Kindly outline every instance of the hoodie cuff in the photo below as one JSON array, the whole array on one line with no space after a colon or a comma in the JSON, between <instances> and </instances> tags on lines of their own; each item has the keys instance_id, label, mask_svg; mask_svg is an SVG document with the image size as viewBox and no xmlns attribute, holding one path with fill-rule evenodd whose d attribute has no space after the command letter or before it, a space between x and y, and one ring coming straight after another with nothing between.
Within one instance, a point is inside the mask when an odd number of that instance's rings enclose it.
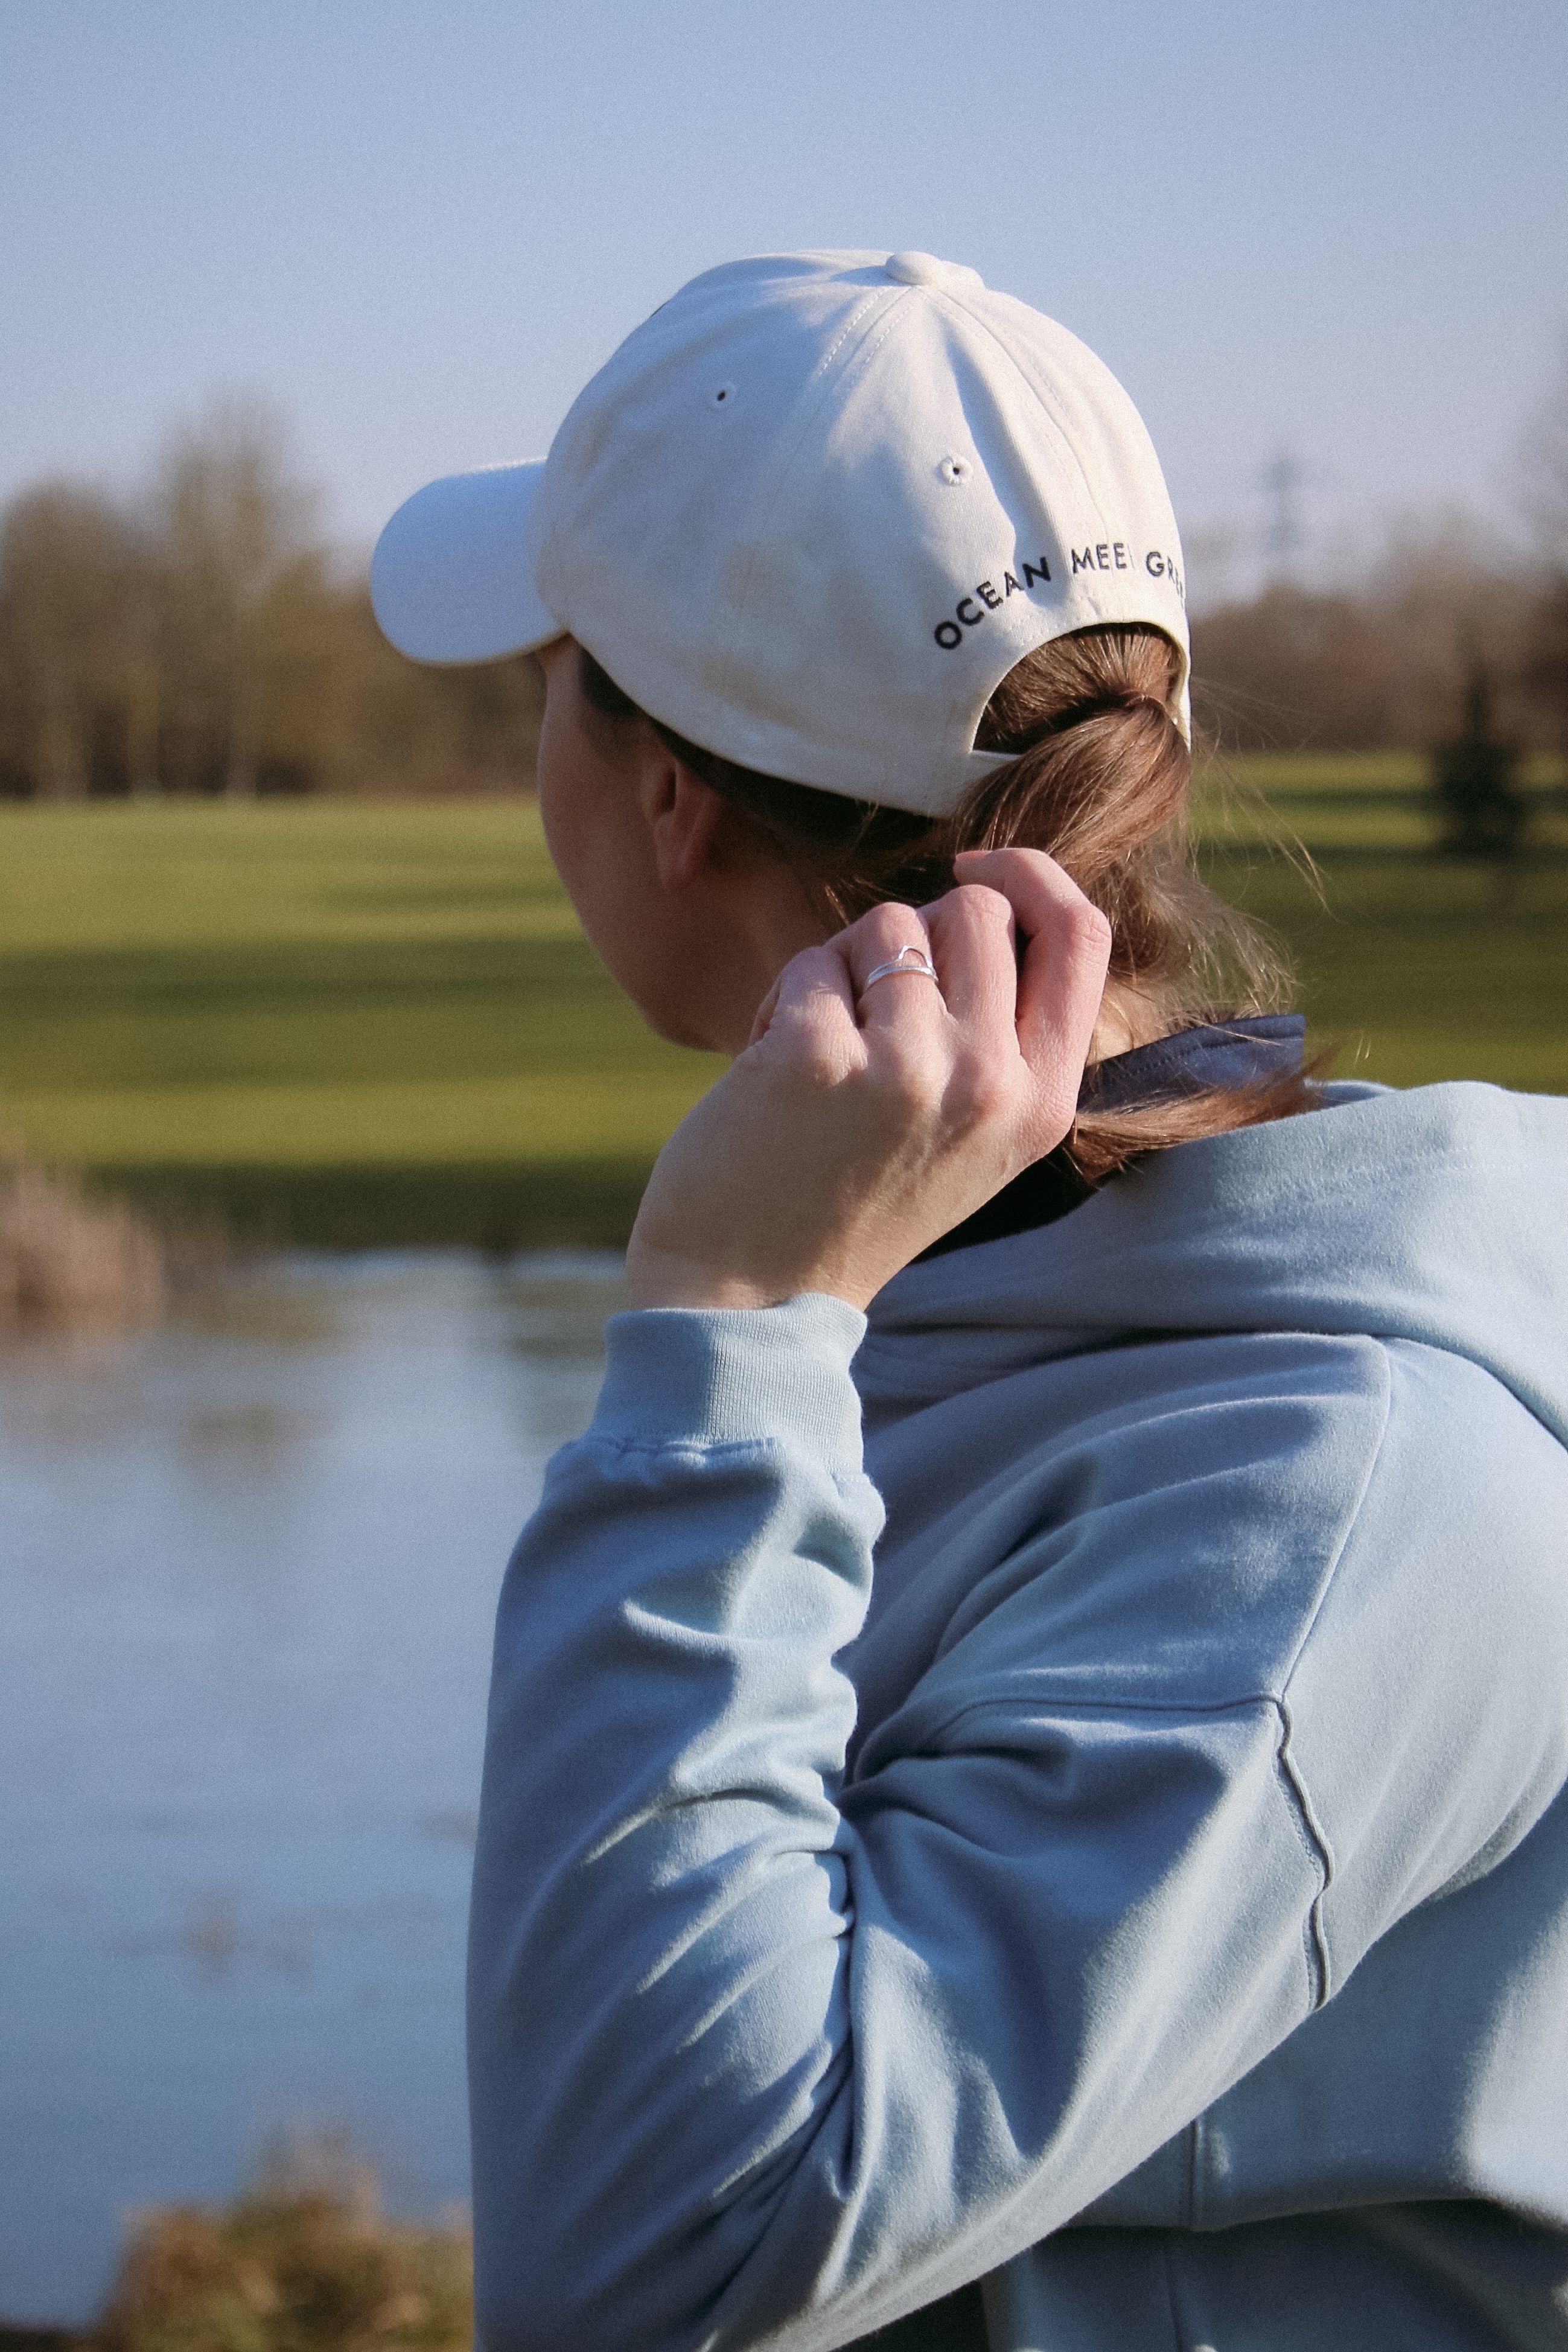
<instances>
[{"instance_id":1,"label":"hoodie cuff","mask_svg":"<svg viewBox=\"0 0 1568 2352\"><path fill-rule=\"evenodd\" d=\"M770 1307L730 1309L654 1308L617 1314L606 1325L607 1370L589 1435L616 1444L643 1447L800 1444L825 1456L833 1470L858 1474L861 1467L860 1403L848 1368L866 1330L866 1318L842 1299L807 1293Z\"/></svg>"}]
</instances>

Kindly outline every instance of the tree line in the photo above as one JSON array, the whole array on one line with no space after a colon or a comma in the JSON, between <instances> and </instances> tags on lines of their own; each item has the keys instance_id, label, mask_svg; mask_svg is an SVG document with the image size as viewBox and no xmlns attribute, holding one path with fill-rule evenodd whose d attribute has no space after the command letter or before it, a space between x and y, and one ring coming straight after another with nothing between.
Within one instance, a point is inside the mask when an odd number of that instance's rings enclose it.
<instances>
[{"instance_id":1,"label":"tree line","mask_svg":"<svg viewBox=\"0 0 1568 2352\"><path fill-rule=\"evenodd\" d=\"M1194 624L1194 711L1206 736L1229 749L1422 750L1437 751L1483 727L1498 750L1568 751L1568 342L1565 339L1555 377L1546 384L1516 449L1512 488L1524 537L1511 548L1461 519L1396 541L1357 586L1315 592L1281 578L1253 596L1205 613Z\"/></svg>"},{"instance_id":2,"label":"tree line","mask_svg":"<svg viewBox=\"0 0 1568 2352\"><path fill-rule=\"evenodd\" d=\"M226 404L172 440L142 495L122 499L69 480L48 481L15 497L0 517L0 797L59 800L160 793L427 793L524 787L531 782L541 697L535 666L523 661L454 670L421 668L395 655L378 633L363 575L345 576L316 530L315 500L293 476L279 420L255 404Z\"/></svg>"},{"instance_id":3,"label":"tree line","mask_svg":"<svg viewBox=\"0 0 1568 2352\"><path fill-rule=\"evenodd\" d=\"M363 578L335 564L316 527L315 503L292 473L279 421L258 405L228 404L174 437L141 495L120 499L68 480L47 482L16 496L0 516L0 798L59 799L163 793L428 793L528 788L542 697L535 666L525 660L459 669L420 668L394 654L376 630ZM1284 580L1198 617L1194 624L1194 706L1204 734L1229 750L1428 748L1450 736L1483 694L1500 739L1524 749L1568 749L1568 370L1559 396L1542 409L1525 475L1536 552L1509 560L1480 551L1460 526L1397 550L1358 588L1318 593Z\"/></svg>"},{"instance_id":4,"label":"tree line","mask_svg":"<svg viewBox=\"0 0 1568 2352\"><path fill-rule=\"evenodd\" d=\"M1251 598L1204 613L1193 623L1194 715L1205 738L1227 750L1430 750L1487 707L1489 727L1520 751L1568 750L1568 550L1562 565L1476 560L1460 532L1445 532L1393 554L1361 590L1313 591L1281 579Z\"/></svg>"}]
</instances>

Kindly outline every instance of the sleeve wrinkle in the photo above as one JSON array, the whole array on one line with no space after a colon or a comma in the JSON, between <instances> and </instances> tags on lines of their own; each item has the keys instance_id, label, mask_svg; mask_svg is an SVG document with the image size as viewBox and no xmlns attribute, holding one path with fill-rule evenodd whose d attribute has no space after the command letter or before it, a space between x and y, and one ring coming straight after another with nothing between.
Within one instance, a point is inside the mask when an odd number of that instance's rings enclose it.
<instances>
[{"instance_id":1,"label":"sleeve wrinkle","mask_svg":"<svg viewBox=\"0 0 1568 2352\"><path fill-rule=\"evenodd\" d=\"M746 1462L772 1463L789 1460L789 1447L770 1437L703 1439L694 1435L647 1441L588 1433L575 1443L585 1452L601 1453L613 1458L668 1458L675 1461L705 1462L732 1457ZM836 1485L842 1474L832 1473Z\"/></svg>"}]
</instances>

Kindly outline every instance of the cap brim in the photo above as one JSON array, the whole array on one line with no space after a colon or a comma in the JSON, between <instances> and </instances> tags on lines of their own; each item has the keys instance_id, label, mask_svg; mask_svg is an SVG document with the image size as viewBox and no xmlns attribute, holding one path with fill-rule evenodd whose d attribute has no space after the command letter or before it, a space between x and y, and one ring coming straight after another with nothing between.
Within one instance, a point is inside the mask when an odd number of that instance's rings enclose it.
<instances>
[{"instance_id":1,"label":"cap brim","mask_svg":"<svg viewBox=\"0 0 1568 2352\"><path fill-rule=\"evenodd\" d=\"M414 659L433 664L476 663L531 650L561 634L561 625L540 599L534 586L531 511L544 472L543 459L441 478L419 490L397 509L379 538L371 563L371 593L377 623L393 646Z\"/></svg>"}]
</instances>

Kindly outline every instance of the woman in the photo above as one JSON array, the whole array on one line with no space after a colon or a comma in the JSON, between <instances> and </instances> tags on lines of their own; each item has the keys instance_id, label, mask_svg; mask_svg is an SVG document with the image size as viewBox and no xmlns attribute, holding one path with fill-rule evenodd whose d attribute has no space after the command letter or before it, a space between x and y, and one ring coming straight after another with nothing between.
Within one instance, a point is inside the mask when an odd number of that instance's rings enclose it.
<instances>
[{"instance_id":1,"label":"woman","mask_svg":"<svg viewBox=\"0 0 1568 2352\"><path fill-rule=\"evenodd\" d=\"M658 1030L738 1057L662 1153L638 1218L595 1423L557 1456L508 1574L498 1633L471 1939L470 2036L479 2336L489 2349L846 2345L1284 2350L1568 2344L1568 1476L1562 1105L1469 1087L1313 1086L1258 942L1196 882L1184 856L1187 646L1176 531L1148 437L1119 385L1063 330L930 256L811 255L736 265L693 282L633 336L578 400L546 462L433 485L387 527L373 577L383 626L416 656L468 660L538 646L548 683L538 782L548 842L592 940Z\"/></svg>"}]
</instances>

